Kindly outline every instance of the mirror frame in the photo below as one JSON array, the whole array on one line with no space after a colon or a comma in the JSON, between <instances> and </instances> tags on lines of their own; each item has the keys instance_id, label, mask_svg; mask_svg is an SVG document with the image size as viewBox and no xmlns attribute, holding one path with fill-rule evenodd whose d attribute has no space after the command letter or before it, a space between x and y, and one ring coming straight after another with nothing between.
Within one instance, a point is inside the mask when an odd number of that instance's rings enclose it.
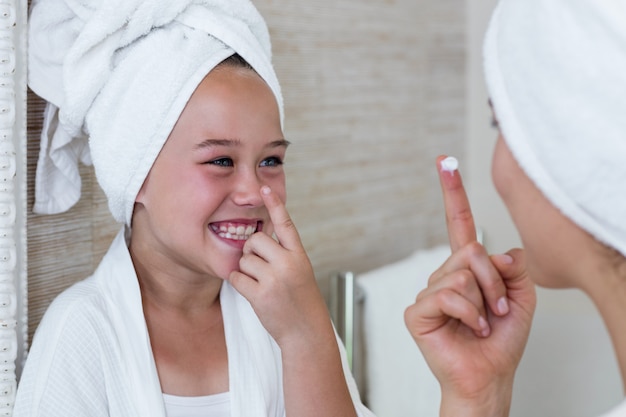
<instances>
[{"instance_id":1,"label":"mirror frame","mask_svg":"<svg viewBox=\"0 0 626 417\"><path fill-rule=\"evenodd\" d=\"M0 0L0 365L0 415L11 416L17 388L17 383L27 351L27 315L26 218L27 194L26 161L26 85L27 69L26 65L27 31L27 0Z\"/></svg>"}]
</instances>

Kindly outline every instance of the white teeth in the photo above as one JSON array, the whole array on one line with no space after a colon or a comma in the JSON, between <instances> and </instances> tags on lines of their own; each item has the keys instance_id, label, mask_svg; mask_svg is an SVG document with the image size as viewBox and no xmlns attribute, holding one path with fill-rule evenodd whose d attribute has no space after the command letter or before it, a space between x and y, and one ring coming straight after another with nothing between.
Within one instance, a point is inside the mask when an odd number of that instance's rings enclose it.
<instances>
[{"instance_id":1,"label":"white teeth","mask_svg":"<svg viewBox=\"0 0 626 417\"><path fill-rule=\"evenodd\" d=\"M233 240L247 240L252 234L256 232L256 227L251 225L246 225L222 224L218 226L214 225L210 226L220 237Z\"/></svg>"}]
</instances>

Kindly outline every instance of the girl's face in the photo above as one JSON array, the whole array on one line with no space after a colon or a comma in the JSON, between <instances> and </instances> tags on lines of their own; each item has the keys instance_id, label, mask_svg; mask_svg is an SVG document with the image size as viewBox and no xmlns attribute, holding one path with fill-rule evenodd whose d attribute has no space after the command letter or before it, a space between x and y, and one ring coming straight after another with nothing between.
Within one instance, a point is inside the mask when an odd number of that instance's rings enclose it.
<instances>
[{"instance_id":1,"label":"girl's face","mask_svg":"<svg viewBox=\"0 0 626 417\"><path fill-rule=\"evenodd\" d=\"M188 273L225 279L238 265L244 243L251 234L257 232L272 234L273 228L260 194L261 185L267 185L285 201L285 179L282 165L288 143L283 136L277 102L270 88L256 73L248 69L221 65L208 74L191 97L154 164L137 197L133 221L132 244L147 248L140 253L150 253L150 264L177 276Z\"/></svg>"},{"instance_id":2,"label":"girl's face","mask_svg":"<svg viewBox=\"0 0 626 417\"><path fill-rule=\"evenodd\" d=\"M530 276L537 284L547 287L559 288L576 286L575 277L580 274L580 263L589 252L590 236L567 218L545 198L543 194L525 174L511 153L500 133L494 152L492 164L492 176L495 187L506 206L519 233L526 253L527 268Z\"/></svg>"}]
</instances>

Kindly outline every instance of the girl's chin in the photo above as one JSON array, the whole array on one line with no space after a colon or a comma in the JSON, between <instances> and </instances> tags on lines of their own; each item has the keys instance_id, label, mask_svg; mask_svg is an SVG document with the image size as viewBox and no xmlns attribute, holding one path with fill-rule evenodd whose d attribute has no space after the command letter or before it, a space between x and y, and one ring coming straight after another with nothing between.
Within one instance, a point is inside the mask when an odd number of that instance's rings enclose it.
<instances>
[{"instance_id":1,"label":"girl's chin","mask_svg":"<svg viewBox=\"0 0 626 417\"><path fill-rule=\"evenodd\" d=\"M227 281L232 273L235 272L240 272L239 259L237 259L236 262L233 262L228 265L223 266L220 270L216 271L219 278L225 281Z\"/></svg>"}]
</instances>

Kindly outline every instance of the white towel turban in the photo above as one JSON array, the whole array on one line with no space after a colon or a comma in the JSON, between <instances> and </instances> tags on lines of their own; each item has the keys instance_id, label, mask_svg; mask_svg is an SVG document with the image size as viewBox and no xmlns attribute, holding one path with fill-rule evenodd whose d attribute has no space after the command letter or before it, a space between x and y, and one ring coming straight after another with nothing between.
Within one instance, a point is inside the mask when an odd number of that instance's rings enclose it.
<instances>
[{"instance_id":1,"label":"white towel turban","mask_svg":"<svg viewBox=\"0 0 626 417\"><path fill-rule=\"evenodd\" d=\"M524 171L549 200L569 218L600 241L626 255L626 3L622 0L501 0L492 18L484 43L484 61L487 86L503 136L512 153Z\"/></svg>"},{"instance_id":2,"label":"white towel turban","mask_svg":"<svg viewBox=\"0 0 626 417\"><path fill-rule=\"evenodd\" d=\"M56 213L66 211L79 200L81 185L77 162L93 163L98 181L107 196L110 210L116 220L130 225L134 200L152 165L190 96L207 73L228 56L238 53L257 71L273 91L283 116L280 87L272 66L269 34L264 20L249 0L35 0L31 8L29 44L29 84L32 90L49 102L46 110L36 180L36 199L34 211L40 213Z\"/></svg>"}]
</instances>

